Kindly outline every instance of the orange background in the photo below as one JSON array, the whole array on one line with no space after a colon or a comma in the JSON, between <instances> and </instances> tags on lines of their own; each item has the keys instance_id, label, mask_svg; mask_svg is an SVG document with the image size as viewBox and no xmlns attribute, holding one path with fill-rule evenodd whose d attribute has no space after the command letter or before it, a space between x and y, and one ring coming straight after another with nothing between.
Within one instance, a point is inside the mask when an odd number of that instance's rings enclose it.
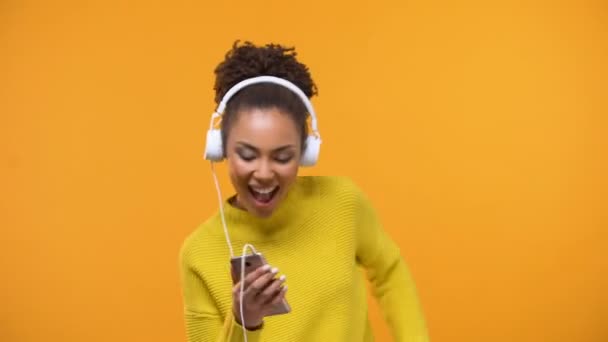
<instances>
[{"instance_id":1,"label":"orange background","mask_svg":"<svg viewBox=\"0 0 608 342\"><path fill-rule=\"evenodd\" d=\"M7 1L0 2L0 267L0 341L184 341L177 257L182 239L218 207L208 164L201 158L204 134L213 107L213 69L236 39L295 45L319 86L320 96L314 99L324 140L320 165L303 173L350 175L373 199L391 236L398 242L417 282L433 341L607 341L608 151L608 6L602 1L495 2L489 1L417 1L329 2L241 1L123 2ZM371 312L379 342L388 340L387 329L374 305ZM231 190L222 164L220 171L225 192Z\"/></svg>"}]
</instances>

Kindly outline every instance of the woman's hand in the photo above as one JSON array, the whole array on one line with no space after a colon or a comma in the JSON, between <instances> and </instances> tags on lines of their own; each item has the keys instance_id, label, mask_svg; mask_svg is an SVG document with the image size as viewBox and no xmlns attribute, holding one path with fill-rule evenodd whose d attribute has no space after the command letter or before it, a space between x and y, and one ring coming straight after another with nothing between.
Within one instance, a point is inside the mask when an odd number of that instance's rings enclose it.
<instances>
[{"instance_id":1,"label":"woman's hand","mask_svg":"<svg viewBox=\"0 0 608 342\"><path fill-rule=\"evenodd\" d=\"M243 325L248 329L252 330L262 325L264 317L271 312L272 307L280 302L284 297L288 286L282 286L285 280L285 275L275 279L275 275L279 272L276 268L272 268L268 265L265 265L248 274L243 281L236 284L233 288L233 311L235 318L239 324ZM243 317L245 324L241 323L240 306L240 298L241 284L244 284L243 303Z\"/></svg>"}]
</instances>

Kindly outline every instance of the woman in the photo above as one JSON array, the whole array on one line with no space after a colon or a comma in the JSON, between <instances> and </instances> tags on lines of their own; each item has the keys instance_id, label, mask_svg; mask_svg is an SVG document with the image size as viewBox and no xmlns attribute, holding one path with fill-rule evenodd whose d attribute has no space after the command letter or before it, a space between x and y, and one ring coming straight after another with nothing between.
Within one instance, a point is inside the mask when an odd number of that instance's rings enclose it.
<instances>
[{"instance_id":1,"label":"woman","mask_svg":"<svg viewBox=\"0 0 608 342\"><path fill-rule=\"evenodd\" d=\"M396 341L427 341L426 326L418 303L415 287L398 248L385 232L368 199L352 181L342 177L303 177L298 175L308 139L307 117L310 113L302 99L291 89L275 83L256 83L242 88L229 99L221 122L221 152L228 162L230 178L236 193L222 206L226 209L208 219L185 240L181 252L182 281L188 340L193 341L372 341L373 337L367 314L366 287L366 273ZM219 104L228 91L240 82L259 76L267 75L290 81L308 98L316 94L316 88L307 67L298 61L294 49L272 44L261 46L237 42L216 69L215 100ZM228 228L226 232L239 253L244 244L252 243L273 267L259 267L244 277L244 281L233 284L230 261L232 247L227 248L224 233L223 218ZM271 315L273 306L286 300L292 310L287 314Z\"/></svg>"}]
</instances>

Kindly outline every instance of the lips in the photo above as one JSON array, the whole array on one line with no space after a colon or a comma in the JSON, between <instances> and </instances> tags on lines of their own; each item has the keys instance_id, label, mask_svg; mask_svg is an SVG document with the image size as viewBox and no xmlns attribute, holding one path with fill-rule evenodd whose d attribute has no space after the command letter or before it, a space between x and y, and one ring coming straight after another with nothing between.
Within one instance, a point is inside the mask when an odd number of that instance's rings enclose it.
<instances>
[{"instance_id":1,"label":"lips","mask_svg":"<svg viewBox=\"0 0 608 342\"><path fill-rule=\"evenodd\" d=\"M254 199L262 204L268 204L274 197L278 191L279 190L279 186L277 184L277 186L261 188L249 186L248 188Z\"/></svg>"}]
</instances>

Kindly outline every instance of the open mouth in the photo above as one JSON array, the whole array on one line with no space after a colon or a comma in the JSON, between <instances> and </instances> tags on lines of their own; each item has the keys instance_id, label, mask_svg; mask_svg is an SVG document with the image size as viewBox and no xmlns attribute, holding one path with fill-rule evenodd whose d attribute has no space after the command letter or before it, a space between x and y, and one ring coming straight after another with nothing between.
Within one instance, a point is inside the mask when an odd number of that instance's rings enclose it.
<instances>
[{"instance_id":1,"label":"open mouth","mask_svg":"<svg viewBox=\"0 0 608 342\"><path fill-rule=\"evenodd\" d=\"M266 204L270 203L277 193L280 187L277 184L277 186L266 188L259 188L255 189L250 186L248 187L250 192L255 200L260 203L262 204Z\"/></svg>"}]
</instances>

